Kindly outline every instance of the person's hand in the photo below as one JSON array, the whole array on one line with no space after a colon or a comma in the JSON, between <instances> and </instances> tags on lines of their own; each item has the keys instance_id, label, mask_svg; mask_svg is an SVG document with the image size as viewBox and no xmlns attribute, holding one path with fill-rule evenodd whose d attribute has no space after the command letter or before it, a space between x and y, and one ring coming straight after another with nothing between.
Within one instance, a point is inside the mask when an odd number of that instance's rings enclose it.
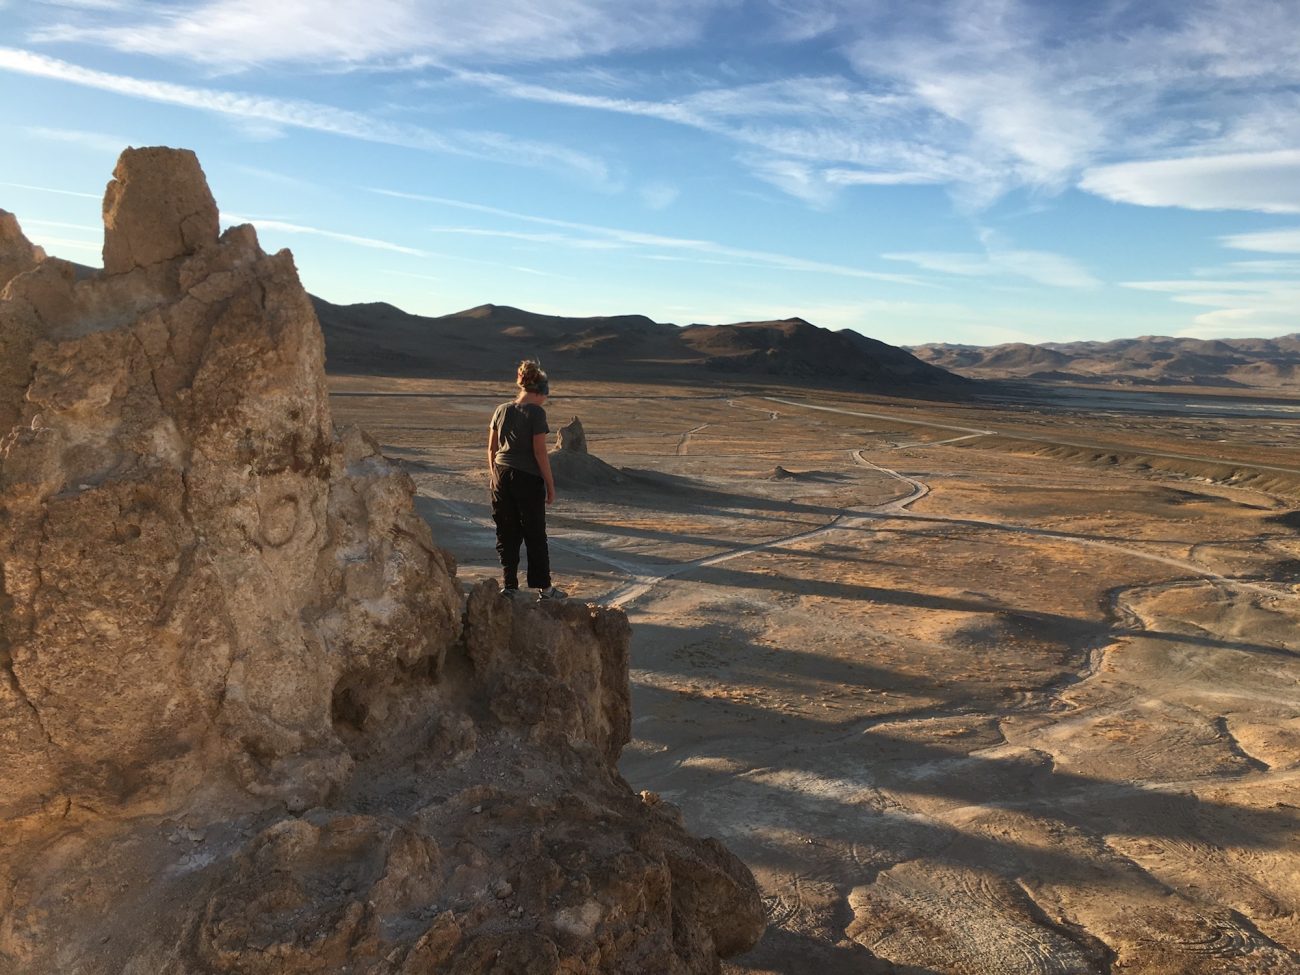
<instances>
[{"instance_id":1,"label":"person's hand","mask_svg":"<svg viewBox=\"0 0 1300 975\"><path fill-rule=\"evenodd\" d=\"M554 486L552 485L547 485L546 494L546 504L551 505L554 501L556 496Z\"/></svg>"}]
</instances>

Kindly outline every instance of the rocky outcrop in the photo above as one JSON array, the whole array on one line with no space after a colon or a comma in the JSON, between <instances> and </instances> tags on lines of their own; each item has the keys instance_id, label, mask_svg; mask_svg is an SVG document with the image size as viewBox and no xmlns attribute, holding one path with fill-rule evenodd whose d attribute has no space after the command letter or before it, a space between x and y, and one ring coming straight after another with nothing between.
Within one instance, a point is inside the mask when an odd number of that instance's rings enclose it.
<instances>
[{"instance_id":1,"label":"rocky outcrop","mask_svg":"<svg viewBox=\"0 0 1300 975\"><path fill-rule=\"evenodd\" d=\"M30 242L23 233L15 215L0 208L0 290L12 279L19 274L32 269L45 259L44 251Z\"/></svg>"},{"instance_id":2,"label":"rocky outcrop","mask_svg":"<svg viewBox=\"0 0 1300 975\"><path fill-rule=\"evenodd\" d=\"M480 587L463 600L453 562L412 508L412 485L361 431L335 432L328 412L321 334L288 252L263 254L250 226L218 232L216 209L193 153L151 148L124 152L105 197L105 271L85 279L28 246L11 217L0 218L0 271L14 270L0 297L0 789L0 971L97 973L304 972L706 972L759 937L763 917L751 876L722 846L690 837L667 805L642 802L619 778L613 764L628 736L627 623L621 613L573 603L525 604Z\"/></svg>"},{"instance_id":3,"label":"rocky outcrop","mask_svg":"<svg viewBox=\"0 0 1300 975\"><path fill-rule=\"evenodd\" d=\"M589 490L621 485L627 481L627 475L589 452L587 438L580 419L575 415L570 422L557 430L555 447L548 455L558 490Z\"/></svg>"},{"instance_id":4,"label":"rocky outcrop","mask_svg":"<svg viewBox=\"0 0 1300 975\"><path fill-rule=\"evenodd\" d=\"M584 453L588 452L587 440L583 426L579 417L575 415L568 424L563 425L557 430L556 441L556 450Z\"/></svg>"},{"instance_id":5,"label":"rocky outcrop","mask_svg":"<svg viewBox=\"0 0 1300 975\"><path fill-rule=\"evenodd\" d=\"M19 403L28 378L28 362L35 339L37 325L31 312L20 314L16 308L8 327L0 330L0 430L7 430L15 423L20 411ZM12 279L37 267L45 258L44 251L30 243L23 233L15 216L8 211L0 210L0 296Z\"/></svg>"}]
</instances>

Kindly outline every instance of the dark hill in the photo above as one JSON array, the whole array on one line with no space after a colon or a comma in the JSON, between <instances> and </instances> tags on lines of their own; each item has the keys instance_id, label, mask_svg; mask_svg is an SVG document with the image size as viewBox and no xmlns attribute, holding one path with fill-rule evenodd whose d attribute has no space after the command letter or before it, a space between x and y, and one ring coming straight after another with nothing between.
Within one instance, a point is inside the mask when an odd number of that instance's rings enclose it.
<instances>
[{"instance_id":1,"label":"dark hill","mask_svg":"<svg viewBox=\"0 0 1300 975\"><path fill-rule=\"evenodd\" d=\"M830 331L797 318L776 321L678 327L635 315L576 318L546 315L490 303L441 317L415 316L383 303L340 306L312 298L326 338L328 365L332 372L345 373L471 378L500 378L520 357L538 357L555 375L620 380L699 378L701 369L738 378L776 377L799 383L880 388L898 391L920 385L931 391L962 388L966 381L905 351L848 330Z\"/></svg>"}]
</instances>

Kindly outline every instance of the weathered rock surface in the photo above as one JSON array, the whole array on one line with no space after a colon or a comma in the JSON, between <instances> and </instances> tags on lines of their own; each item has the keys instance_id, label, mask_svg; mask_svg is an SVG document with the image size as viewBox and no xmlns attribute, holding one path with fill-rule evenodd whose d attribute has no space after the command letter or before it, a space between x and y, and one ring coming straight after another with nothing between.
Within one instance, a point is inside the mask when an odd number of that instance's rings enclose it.
<instances>
[{"instance_id":1,"label":"weathered rock surface","mask_svg":"<svg viewBox=\"0 0 1300 975\"><path fill-rule=\"evenodd\" d=\"M587 440L583 426L579 417L575 415L569 422L557 430L556 441L556 449L584 453L588 452Z\"/></svg>"},{"instance_id":2,"label":"weathered rock surface","mask_svg":"<svg viewBox=\"0 0 1300 975\"><path fill-rule=\"evenodd\" d=\"M45 258L44 250L32 244L24 235L14 214L0 208L0 290L16 275L32 269Z\"/></svg>"},{"instance_id":3,"label":"weathered rock surface","mask_svg":"<svg viewBox=\"0 0 1300 975\"><path fill-rule=\"evenodd\" d=\"M16 309L10 325L0 331L0 430L9 430L19 414L19 403L28 378L28 363L31 347L34 342L36 323L31 312L21 313ZM36 268L45 258L44 251L30 243L23 233L15 216L8 211L0 210L0 296L5 295L8 283L18 275Z\"/></svg>"},{"instance_id":4,"label":"weathered rock surface","mask_svg":"<svg viewBox=\"0 0 1300 975\"><path fill-rule=\"evenodd\" d=\"M589 452L587 438L579 417L575 415L569 423L558 428L555 440L555 448L548 454L553 473L560 490L580 490L601 488L623 484L628 479L622 472Z\"/></svg>"},{"instance_id":5,"label":"weathered rock surface","mask_svg":"<svg viewBox=\"0 0 1300 975\"><path fill-rule=\"evenodd\" d=\"M762 932L762 910L749 872L720 845L687 835L671 808L635 797L613 767L628 734L627 621L620 612L571 603L531 604L503 598L484 586L463 600L451 559L412 507L412 485L359 430L335 434L329 414L320 330L288 253L263 254L250 226L218 233L217 212L193 153L151 148L124 152L106 194L105 272L84 280L28 244L10 215L0 217L0 362L0 817L0 971L80 973L319 972L411 973L716 972L719 956L748 948Z\"/></svg>"}]
</instances>

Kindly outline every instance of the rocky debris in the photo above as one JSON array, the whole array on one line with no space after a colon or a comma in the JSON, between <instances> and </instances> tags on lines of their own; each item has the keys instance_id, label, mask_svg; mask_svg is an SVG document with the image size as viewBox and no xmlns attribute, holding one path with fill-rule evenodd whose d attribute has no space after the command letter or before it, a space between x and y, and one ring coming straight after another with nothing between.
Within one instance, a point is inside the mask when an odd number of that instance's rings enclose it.
<instances>
[{"instance_id":1,"label":"rocky debris","mask_svg":"<svg viewBox=\"0 0 1300 975\"><path fill-rule=\"evenodd\" d=\"M573 603L522 604L480 587L464 602L451 559L412 508L413 485L360 430L335 433L328 410L321 333L288 251L266 256L249 226L218 233L214 206L193 153L151 148L124 152L106 196L105 272L78 280L71 265L24 250L16 224L0 220L0 254L18 253L21 266L0 299L0 781L0 919L0 970L46 973L366 972L706 973L759 938L763 915L752 876L719 843L691 838L671 806L634 796L613 765L629 735L628 626L621 613Z\"/></svg>"},{"instance_id":2,"label":"rocky debris","mask_svg":"<svg viewBox=\"0 0 1300 975\"><path fill-rule=\"evenodd\" d=\"M570 422L557 430L556 441L556 451L572 451L582 453L588 452L586 435L579 417L575 415Z\"/></svg>"}]
</instances>

